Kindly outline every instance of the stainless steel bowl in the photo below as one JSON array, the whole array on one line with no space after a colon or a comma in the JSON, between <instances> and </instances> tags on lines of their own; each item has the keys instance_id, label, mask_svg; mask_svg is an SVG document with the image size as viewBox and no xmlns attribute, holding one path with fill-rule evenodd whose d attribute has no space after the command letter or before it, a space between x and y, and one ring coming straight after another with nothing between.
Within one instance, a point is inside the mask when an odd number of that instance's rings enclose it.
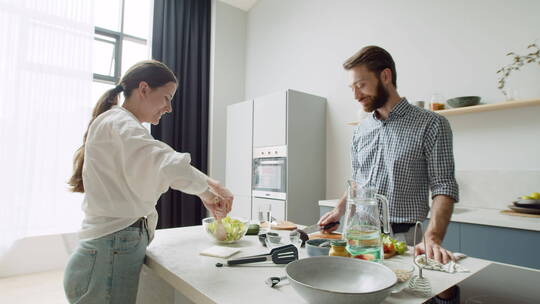
<instances>
[{"instance_id":1,"label":"stainless steel bowl","mask_svg":"<svg viewBox=\"0 0 540 304\"><path fill-rule=\"evenodd\" d=\"M290 282L295 291L299 294L309 303L327 303L338 304L353 303L357 304L370 303L380 303L389 295L392 288L397 282L397 278L394 272L387 267L377 263L351 258L330 256L328 257L312 257L299 260L289 263L286 268L286 272Z\"/></svg>"}]
</instances>

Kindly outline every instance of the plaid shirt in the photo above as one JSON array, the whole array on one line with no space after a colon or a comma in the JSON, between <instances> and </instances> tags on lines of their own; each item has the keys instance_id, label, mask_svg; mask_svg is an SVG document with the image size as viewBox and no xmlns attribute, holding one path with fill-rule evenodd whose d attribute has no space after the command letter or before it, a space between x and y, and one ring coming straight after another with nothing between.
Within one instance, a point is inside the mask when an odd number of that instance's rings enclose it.
<instances>
[{"instance_id":1,"label":"plaid shirt","mask_svg":"<svg viewBox=\"0 0 540 304\"><path fill-rule=\"evenodd\" d=\"M380 120L375 117L375 113L369 116L357 126L354 132L351 152L352 158L353 179L361 186L375 187L379 194L386 196L389 202L390 223L414 223L425 219L429 210L429 189L433 195L448 195L458 202L458 186L455 178L451 128L446 118L433 112L409 104L406 99L402 98L389 115L388 120Z\"/></svg>"}]
</instances>

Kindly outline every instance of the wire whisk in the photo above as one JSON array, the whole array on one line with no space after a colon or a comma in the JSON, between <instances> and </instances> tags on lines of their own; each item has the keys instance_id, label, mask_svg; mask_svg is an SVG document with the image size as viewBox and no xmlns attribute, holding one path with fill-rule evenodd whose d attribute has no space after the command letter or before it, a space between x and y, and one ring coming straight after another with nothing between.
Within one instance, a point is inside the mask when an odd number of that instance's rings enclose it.
<instances>
[{"instance_id":1,"label":"wire whisk","mask_svg":"<svg viewBox=\"0 0 540 304\"><path fill-rule=\"evenodd\" d=\"M414 250L413 255L413 263L418 267L419 271L419 275L415 275L410 279L409 284L409 288L415 293L419 294L419 295L428 297L431 296L431 287L430 283L428 279L422 275L422 266L416 262L416 255ZM425 238L421 222L417 221L415 225L414 238L414 245L416 246L417 227L420 226L420 230L422 234L422 238L424 245L424 251L427 260L427 254Z\"/></svg>"}]
</instances>

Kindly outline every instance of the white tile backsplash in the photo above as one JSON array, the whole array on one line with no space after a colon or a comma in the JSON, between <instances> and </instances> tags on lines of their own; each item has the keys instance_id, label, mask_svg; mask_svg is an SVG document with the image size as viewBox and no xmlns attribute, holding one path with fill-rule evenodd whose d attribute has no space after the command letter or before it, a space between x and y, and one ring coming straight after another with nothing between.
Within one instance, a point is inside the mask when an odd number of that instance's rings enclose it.
<instances>
[{"instance_id":1,"label":"white tile backsplash","mask_svg":"<svg viewBox=\"0 0 540 304\"><path fill-rule=\"evenodd\" d=\"M482 208L507 209L508 205L512 204L519 196L528 195L532 192L540 192L540 171L536 170L527 171L521 170L511 171L513 170L477 170L473 171L459 170L456 173L456 178L460 188L460 207L467 206Z\"/></svg>"}]
</instances>

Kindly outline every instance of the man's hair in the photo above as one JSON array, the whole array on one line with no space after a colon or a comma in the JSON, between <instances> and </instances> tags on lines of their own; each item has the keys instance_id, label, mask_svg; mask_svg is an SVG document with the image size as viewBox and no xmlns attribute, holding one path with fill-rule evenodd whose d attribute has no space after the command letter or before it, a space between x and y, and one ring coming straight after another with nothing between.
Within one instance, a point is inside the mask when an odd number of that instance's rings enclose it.
<instances>
[{"instance_id":1,"label":"man's hair","mask_svg":"<svg viewBox=\"0 0 540 304\"><path fill-rule=\"evenodd\" d=\"M391 56L387 51L380 47L376 46L366 46L357 52L343 63L344 70L351 70L354 66L364 65L368 70L377 74L378 77L382 71L387 68L391 69L392 75L392 81L393 85L397 88L396 78L397 79L395 64Z\"/></svg>"}]
</instances>

